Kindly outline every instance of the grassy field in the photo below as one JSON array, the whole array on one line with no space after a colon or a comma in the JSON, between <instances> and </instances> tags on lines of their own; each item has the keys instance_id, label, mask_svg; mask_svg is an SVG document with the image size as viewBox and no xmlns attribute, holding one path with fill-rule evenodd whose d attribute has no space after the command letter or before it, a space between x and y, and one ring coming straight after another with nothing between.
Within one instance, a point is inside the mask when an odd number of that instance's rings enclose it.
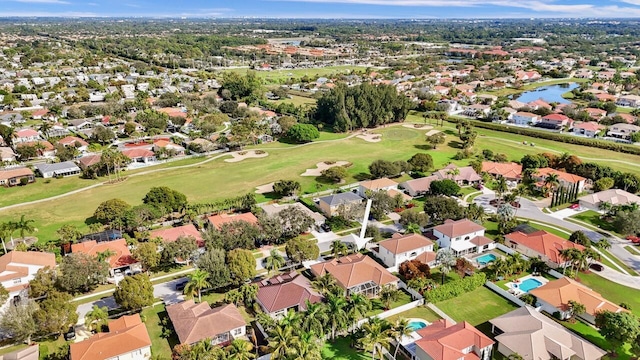
<instances>
[{"instance_id":1,"label":"grassy field","mask_svg":"<svg viewBox=\"0 0 640 360\"><path fill-rule=\"evenodd\" d=\"M172 327L168 337L164 335L165 331L164 330L163 319L168 319L164 304L160 304L153 307L148 308L142 311L141 315L145 320L145 324L149 333L152 343L151 350L154 357L165 359L171 359L172 347L180 343Z\"/></svg>"},{"instance_id":2,"label":"grassy field","mask_svg":"<svg viewBox=\"0 0 640 360\"><path fill-rule=\"evenodd\" d=\"M564 326L590 342L604 350L611 351L611 345L595 328L579 320L578 321L572 322L564 321L560 323ZM631 359L632 356L629 350L631 346L627 344L617 349L616 348L618 356L614 359L624 360ZM610 357L606 356L602 359L610 359Z\"/></svg>"},{"instance_id":3,"label":"grassy field","mask_svg":"<svg viewBox=\"0 0 640 360\"><path fill-rule=\"evenodd\" d=\"M610 223L600 218L601 214L593 210L589 210L578 214L571 216L571 218L578 220L591 225L594 227L607 231L615 233L615 227ZM618 236L622 236L618 234Z\"/></svg>"},{"instance_id":4,"label":"grassy field","mask_svg":"<svg viewBox=\"0 0 640 360\"><path fill-rule=\"evenodd\" d=\"M587 273L589 274L580 273L578 277L580 282L590 288L600 293L605 298L617 304L624 303L628 304L630 306L633 313L640 316L640 290L635 289L624 286L605 279L594 273Z\"/></svg>"},{"instance_id":5,"label":"grassy field","mask_svg":"<svg viewBox=\"0 0 640 360\"><path fill-rule=\"evenodd\" d=\"M285 103L290 103L297 106L300 106L308 104L315 104L316 100L315 99L301 96L294 95L290 95L290 99L285 99L274 101L270 101L276 104Z\"/></svg>"},{"instance_id":6,"label":"grassy field","mask_svg":"<svg viewBox=\"0 0 640 360\"><path fill-rule=\"evenodd\" d=\"M145 193L153 186L167 186L185 193L191 203L208 202L235 196L240 193L254 191L256 186L282 179L291 179L301 182L303 194L329 189L336 185L321 182L312 177L299 177L308 168L314 168L317 162L346 160L353 164L348 170L347 183L358 181L368 176L368 165L376 159L397 160L406 160L418 152L427 152L433 156L435 168L440 168L450 162L466 164L468 160L454 161L453 157L459 148L457 133L451 124L445 124L446 143L433 150L424 144L424 131L398 126L387 127L373 131L382 135L382 142L371 143L355 137L347 138L345 134L323 132L320 140L337 140L332 142L318 142L300 146L276 142L249 147L264 149L270 156L262 159L249 159L235 163L224 162L222 158L180 169L169 169L140 176L134 176L119 184L105 185L64 198L21 207L0 212L0 222L18 219L23 213L30 219L34 219L40 241L56 238L55 231L64 224L75 224L86 230L85 223L99 204L104 201L116 197L124 199L132 205L139 204ZM544 151L548 148L560 152L569 152L578 156L596 156L600 158L600 163L607 164L619 170L630 171L638 168L612 162L612 158L640 164L640 157L626 154L574 145L545 141L488 130L478 129L477 149L489 149L507 154L511 160L520 159L523 155ZM48 187L63 179L46 184L6 189L0 198L0 204L7 205L32 196L40 198L61 193L57 186ZM151 168L145 171L166 167L170 168L186 164L193 164L203 159L189 159ZM536 141L539 147L523 146L521 141ZM424 122L418 114L413 113L408 121ZM38 186L43 186L38 196L29 193ZM80 179L67 179L71 183L82 183ZM266 201L262 196L258 201ZM6 200L5 194L12 200Z\"/></svg>"},{"instance_id":7,"label":"grassy field","mask_svg":"<svg viewBox=\"0 0 640 360\"><path fill-rule=\"evenodd\" d=\"M370 354L365 353L357 350L351 347L351 339L346 337L341 337L332 342L333 341L327 341L322 351L322 359L343 360L365 360L370 359Z\"/></svg>"},{"instance_id":8,"label":"grassy field","mask_svg":"<svg viewBox=\"0 0 640 360\"><path fill-rule=\"evenodd\" d=\"M475 326L485 323L489 320L518 308L517 306L485 287L481 286L475 290L458 297L434 304L452 318L457 321L466 321Z\"/></svg>"},{"instance_id":9,"label":"grassy field","mask_svg":"<svg viewBox=\"0 0 640 360\"><path fill-rule=\"evenodd\" d=\"M307 76L315 80L319 77L325 77L336 74L347 74L353 71L362 71L366 69L366 67L356 66L330 66L330 67L302 69L289 69L266 71L255 71L258 77L262 78L266 84L281 84L285 82L289 79L299 79L305 76ZM251 70L247 68L235 69L224 71L227 72L232 72L245 73Z\"/></svg>"},{"instance_id":10,"label":"grassy field","mask_svg":"<svg viewBox=\"0 0 640 360\"><path fill-rule=\"evenodd\" d=\"M625 246L624 248L630 253L637 256L640 256L640 252L637 249L637 248L630 246Z\"/></svg>"},{"instance_id":11,"label":"grassy field","mask_svg":"<svg viewBox=\"0 0 640 360\"><path fill-rule=\"evenodd\" d=\"M412 309L390 317L386 319L391 323L395 323L399 318L409 319L416 318L425 320L431 323L440 319L438 315L429 308L425 306L420 306Z\"/></svg>"}]
</instances>

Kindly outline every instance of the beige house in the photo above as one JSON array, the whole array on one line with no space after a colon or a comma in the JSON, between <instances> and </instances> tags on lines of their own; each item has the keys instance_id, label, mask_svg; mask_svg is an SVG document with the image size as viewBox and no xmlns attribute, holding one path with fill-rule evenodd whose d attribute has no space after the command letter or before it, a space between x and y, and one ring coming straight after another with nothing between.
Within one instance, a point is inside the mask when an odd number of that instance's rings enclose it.
<instances>
[{"instance_id":1,"label":"beige house","mask_svg":"<svg viewBox=\"0 0 640 360\"><path fill-rule=\"evenodd\" d=\"M489 321L492 326L492 331L498 344L497 350L506 357L517 353L525 359L546 360L599 360L607 353L593 344L579 337L559 324L529 306L525 306Z\"/></svg>"},{"instance_id":2,"label":"beige house","mask_svg":"<svg viewBox=\"0 0 640 360\"><path fill-rule=\"evenodd\" d=\"M234 304L229 304L218 307L212 309L206 301L197 304L191 299L183 302L167 306L166 310L181 344L192 344L205 339L210 339L212 345L226 345L235 339L242 337L246 335L246 322L242 315Z\"/></svg>"},{"instance_id":3,"label":"beige house","mask_svg":"<svg viewBox=\"0 0 640 360\"><path fill-rule=\"evenodd\" d=\"M628 205L634 203L640 204L640 197L636 195L620 189L610 189L583 196L578 198L579 204L582 207L593 210L598 211L602 203L608 203L612 205Z\"/></svg>"},{"instance_id":4,"label":"beige house","mask_svg":"<svg viewBox=\"0 0 640 360\"><path fill-rule=\"evenodd\" d=\"M338 210L342 207L360 206L363 202L363 198L357 194L350 192L346 192L342 193L338 193L334 194L328 196L320 197L318 201L318 206L320 209L327 217L331 217L337 214Z\"/></svg>"}]
</instances>

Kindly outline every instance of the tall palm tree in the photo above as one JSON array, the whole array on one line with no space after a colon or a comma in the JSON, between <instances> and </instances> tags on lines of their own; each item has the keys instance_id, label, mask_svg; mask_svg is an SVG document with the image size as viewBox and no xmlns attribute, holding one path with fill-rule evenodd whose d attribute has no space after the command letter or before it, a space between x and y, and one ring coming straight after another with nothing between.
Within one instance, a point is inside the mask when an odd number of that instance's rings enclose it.
<instances>
[{"instance_id":1,"label":"tall palm tree","mask_svg":"<svg viewBox=\"0 0 640 360\"><path fill-rule=\"evenodd\" d=\"M396 347L394 351L393 358L396 359L399 348L403 337L410 335L414 330L409 324L408 320L403 318L399 318L393 325L392 329L392 333L394 338L396 342Z\"/></svg>"},{"instance_id":2,"label":"tall palm tree","mask_svg":"<svg viewBox=\"0 0 640 360\"><path fill-rule=\"evenodd\" d=\"M292 348L292 352L295 356L296 359L315 360L322 360L322 341L312 332L302 332L293 339Z\"/></svg>"},{"instance_id":3,"label":"tall palm tree","mask_svg":"<svg viewBox=\"0 0 640 360\"><path fill-rule=\"evenodd\" d=\"M252 350L253 350L253 345L249 342L244 340L238 339L234 339L231 343L226 349L228 355L227 359L234 360L247 360L254 359L255 355Z\"/></svg>"},{"instance_id":4,"label":"tall palm tree","mask_svg":"<svg viewBox=\"0 0 640 360\"><path fill-rule=\"evenodd\" d=\"M500 176L497 180L496 184L496 188L495 190L497 194L497 198L501 198L503 194L507 192L508 188L506 180L503 176Z\"/></svg>"},{"instance_id":5,"label":"tall palm tree","mask_svg":"<svg viewBox=\"0 0 640 360\"><path fill-rule=\"evenodd\" d=\"M185 286L184 291L185 294L193 295L197 294L198 296L199 302L201 302L201 293L202 289L212 286L208 281L209 275L206 271L200 269L196 269L195 271L187 276L189 280Z\"/></svg>"},{"instance_id":6,"label":"tall palm tree","mask_svg":"<svg viewBox=\"0 0 640 360\"><path fill-rule=\"evenodd\" d=\"M95 329L96 330L102 329L103 326L107 324L108 320L108 309L106 306L100 307L94 304L92 308L85 316L85 325L87 325L90 331Z\"/></svg>"},{"instance_id":7,"label":"tall palm tree","mask_svg":"<svg viewBox=\"0 0 640 360\"><path fill-rule=\"evenodd\" d=\"M551 173L546 176L544 183L545 187L549 187L552 191L555 191L557 187L560 183L558 174L555 173Z\"/></svg>"},{"instance_id":8,"label":"tall palm tree","mask_svg":"<svg viewBox=\"0 0 640 360\"><path fill-rule=\"evenodd\" d=\"M584 304L581 303L574 300L569 300L568 303L569 308L572 316L582 314L586 312L586 308Z\"/></svg>"},{"instance_id":9,"label":"tall palm tree","mask_svg":"<svg viewBox=\"0 0 640 360\"><path fill-rule=\"evenodd\" d=\"M386 320L380 320L377 318L373 318L362 325L362 329L364 337L359 340L363 346L372 353L372 359L376 359L376 354L380 352L380 359L384 359L383 348L389 348L391 336L390 327Z\"/></svg>"},{"instance_id":10,"label":"tall palm tree","mask_svg":"<svg viewBox=\"0 0 640 360\"><path fill-rule=\"evenodd\" d=\"M454 255L453 251L448 248L443 248L438 251L436 255L436 261L440 266L440 271L442 275L441 283L444 284L444 280L446 275L451 271L453 266L455 265L456 259L455 255Z\"/></svg>"},{"instance_id":11,"label":"tall palm tree","mask_svg":"<svg viewBox=\"0 0 640 360\"><path fill-rule=\"evenodd\" d=\"M329 315L327 312L326 306L322 303L310 303L307 299L306 306L307 310L306 310L302 319L301 325L301 329L306 332L312 332L316 334L323 335L325 334L324 328L327 323L329 319Z\"/></svg>"},{"instance_id":12,"label":"tall palm tree","mask_svg":"<svg viewBox=\"0 0 640 360\"><path fill-rule=\"evenodd\" d=\"M245 306L249 307L252 303L253 304L257 297L258 291L258 286L255 284L243 284L238 290L242 297L242 299L245 304Z\"/></svg>"},{"instance_id":13,"label":"tall palm tree","mask_svg":"<svg viewBox=\"0 0 640 360\"><path fill-rule=\"evenodd\" d=\"M312 288L321 294L325 296L331 293L335 292L338 287L336 280L331 274L327 273L317 278L311 282Z\"/></svg>"},{"instance_id":14,"label":"tall palm tree","mask_svg":"<svg viewBox=\"0 0 640 360\"><path fill-rule=\"evenodd\" d=\"M285 360L290 354L292 350L291 347L295 336L293 327L286 325L277 324L269 333L269 346L272 351L271 355L271 359L276 360Z\"/></svg>"},{"instance_id":15,"label":"tall palm tree","mask_svg":"<svg viewBox=\"0 0 640 360\"><path fill-rule=\"evenodd\" d=\"M266 257L265 260L265 267L268 271L270 275L272 270L279 270L285 264L285 260L283 256L279 253L277 249L272 249L270 252L270 256Z\"/></svg>"},{"instance_id":16,"label":"tall palm tree","mask_svg":"<svg viewBox=\"0 0 640 360\"><path fill-rule=\"evenodd\" d=\"M368 311L372 309L373 305L370 299L365 296L361 294L353 294L348 297L347 304L347 315L349 319L352 323L352 327L355 328L358 321L365 317Z\"/></svg>"},{"instance_id":17,"label":"tall palm tree","mask_svg":"<svg viewBox=\"0 0 640 360\"><path fill-rule=\"evenodd\" d=\"M343 256L348 255L349 251L349 249L347 245L341 241L339 240L334 240L331 244L331 252L334 257Z\"/></svg>"},{"instance_id":18,"label":"tall palm tree","mask_svg":"<svg viewBox=\"0 0 640 360\"><path fill-rule=\"evenodd\" d=\"M328 324L331 330L331 339L335 339L336 332L344 327L347 323L347 312L346 314L347 303L346 299L342 296L334 295L329 295L326 302L327 306L327 310L330 315Z\"/></svg>"},{"instance_id":19,"label":"tall palm tree","mask_svg":"<svg viewBox=\"0 0 640 360\"><path fill-rule=\"evenodd\" d=\"M20 220L14 223L15 231L19 232L21 238L24 239L25 235L25 234L29 234L35 232L36 230L34 226L32 224L36 221L32 219L25 219L25 214L21 215Z\"/></svg>"},{"instance_id":20,"label":"tall palm tree","mask_svg":"<svg viewBox=\"0 0 640 360\"><path fill-rule=\"evenodd\" d=\"M566 249L562 249L558 251L560 255L565 261L570 263L572 272L574 271L574 267L576 263L576 262L581 255L581 251L575 248L570 248ZM566 270L566 265L565 268Z\"/></svg>"},{"instance_id":21,"label":"tall palm tree","mask_svg":"<svg viewBox=\"0 0 640 360\"><path fill-rule=\"evenodd\" d=\"M391 306L391 303L398 300L400 296L400 291L396 288L392 286L384 286L381 290L379 296L380 300L381 300L385 308L385 310L389 310Z\"/></svg>"}]
</instances>

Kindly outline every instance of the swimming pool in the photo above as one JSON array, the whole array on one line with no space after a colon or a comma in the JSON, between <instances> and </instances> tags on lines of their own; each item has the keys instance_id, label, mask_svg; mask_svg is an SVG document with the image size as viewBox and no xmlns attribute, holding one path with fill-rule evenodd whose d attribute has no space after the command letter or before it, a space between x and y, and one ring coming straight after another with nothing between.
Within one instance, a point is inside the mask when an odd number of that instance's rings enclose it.
<instances>
[{"instance_id":1,"label":"swimming pool","mask_svg":"<svg viewBox=\"0 0 640 360\"><path fill-rule=\"evenodd\" d=\"M477 258L476 261L481 265L485 265L496 260L498 258L493 254L486 254L482 256Z\"/></svg>"},{"instance_id":2,"label":"swimming pool","mask_svg":"<svg viewBox=\"0 0 640 360\"><path fill-rule=\"evenodd\" d=\"M520 284L513 284L516 286L522 291L527 292L543 285L540 281L537 280L532 278L529 278L525 280Z\"/></svg>"},{"instance_id":3,"label":"swimming pool","mask_svg":"<svg viewBox=\"0 0 640 360\"><path fill-rule=\"evenodd\" d=\"M425 322L420 320L413 320L409 322L409 329L410 327L413 331L417 331L428 326L429 325Z\"/></svg>"}]
</instances>

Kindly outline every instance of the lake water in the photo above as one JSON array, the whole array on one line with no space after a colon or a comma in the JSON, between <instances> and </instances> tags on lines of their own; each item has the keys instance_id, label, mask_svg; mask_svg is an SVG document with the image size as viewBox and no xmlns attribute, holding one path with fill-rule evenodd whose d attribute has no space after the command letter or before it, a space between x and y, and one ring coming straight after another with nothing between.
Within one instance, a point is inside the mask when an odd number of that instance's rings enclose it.
<instances>
[{"instance_id":1,"label":"lake water","mask_svg":"<svg viewBox=\"0 0 640 360\"><path fill-rule=\"evenodd\" d=\"M563 84L547 86L541 87L534 90L524 92L518 96L514 96L514 100L515 99L521 102L526 103L537 100L541 98L548 103L554 102L561 103L570 103L570 101L563 98L561 95L578 87L578 84L574 83L566 83L568 84Z\"/></svg>"}]
</instances>

